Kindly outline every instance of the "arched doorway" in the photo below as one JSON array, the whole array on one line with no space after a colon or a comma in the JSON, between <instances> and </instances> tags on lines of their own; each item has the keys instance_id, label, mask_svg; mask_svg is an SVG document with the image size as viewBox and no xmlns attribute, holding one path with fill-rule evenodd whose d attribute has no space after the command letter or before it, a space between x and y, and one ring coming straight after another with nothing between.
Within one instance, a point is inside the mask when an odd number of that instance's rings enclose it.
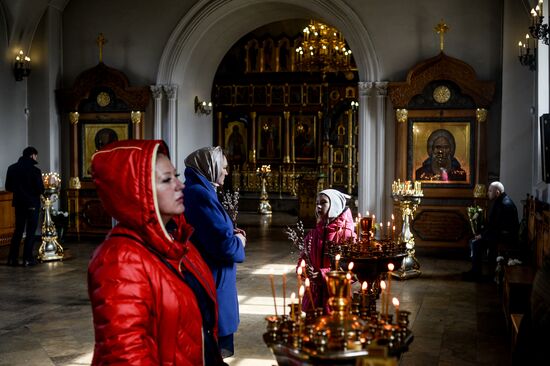
<instances>
[{"instance_id":1,"label":"arched doorway","mask_svg":"<svg viewBox=\"0 0 550 366\"><path fill-rule=\"evenodd\" d=\"M252 30L271 22L295 18L315 18L326 21L341 30L354 53L360 81L378 81L380 69L368 31L356 13L345 2L337 0L304 0L298 4L291 0L266 1L228 0L216 1L204 0L197 3L178 24L166 45L161 58L157 78L157 85L176 85L178 94L169 96L169 107L167 119L162 122L162 128L171 148L179 170L183 170L183 159L190 151L203 146L212 144L212 128L211 117L195 114L193 101L196 95L202 100L211 96L212 83L217 67L228 50L240 37ZM368 178L366 172L373 171L369 157L359 168L359 208L375 210L381 200L374 177ZM364 127L362 135L367 136L372 140L376 134L369 130L375 119L368 116L366 98L361 104L359 112L359 125ZM359 154L366 157L367 153L364 151ZM373 146L366 142L362 145Z\"/></svg>"}]
</instances>

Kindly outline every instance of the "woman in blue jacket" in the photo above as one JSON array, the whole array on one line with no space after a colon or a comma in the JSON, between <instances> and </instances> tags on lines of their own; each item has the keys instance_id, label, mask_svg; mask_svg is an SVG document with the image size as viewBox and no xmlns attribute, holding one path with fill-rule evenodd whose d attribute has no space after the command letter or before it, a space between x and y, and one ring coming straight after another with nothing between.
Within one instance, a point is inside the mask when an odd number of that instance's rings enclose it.
<instances>
[{"instance_id":1,"label":"woman in blue jacket","mask_svg":"<svg viewBox=\"0 0 550 366\"><path fill-rule=\"evenodd\" d=\"M227 173L227 160L221 147L204 147L190 154L185 160L185 183L184 194L186 203L185 216L188 222L195 229L190 241L197 247L212 271L216 286L219 316L219 344L223 358L234 355L233 335L237 330L239 323L239 309L236 284L236 263L244 262L245 256L246 234L243 230L234 228L232 221L218 199L216 189L222 187Z\"/></svg>"}]
</instances>

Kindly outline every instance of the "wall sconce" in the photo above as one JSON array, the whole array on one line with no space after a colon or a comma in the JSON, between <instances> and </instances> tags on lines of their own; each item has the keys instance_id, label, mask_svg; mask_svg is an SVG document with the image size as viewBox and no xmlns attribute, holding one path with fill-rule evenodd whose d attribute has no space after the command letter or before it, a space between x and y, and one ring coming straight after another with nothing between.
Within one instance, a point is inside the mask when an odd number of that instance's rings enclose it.
<instances>
[{"instance_id":1,"label":"wall sconce","mask_svg":"<svg viewBox=\"0 0 550 366\"><path fill-rule=\"evenodd\" d=\"M520 41L518 42L519 52L519 60L521 65L528 66L531 71L535 71L537 67L537 40L533 41L534 46L531 50L530 43L530 39L529 34L525 34L525 44Z\"/></svg>"},{"instance_id":2,"label":"wall sconce","mask_svg":"<svg viewBox=\"0 0 550 366\"><path fill-rule=\"evenodd\" d=\"M26 57L21 49L16 57L14 65L14 72L15 80L18 81L22 81L24 77L28 77L31 71L30 64L31 59L27 56Z\"/></svg>"},{"instance_id":3,"label":"wall sconce","mask_svg":"<svg viewBox=\"0 0 550 366\"><path fill-rule=\"evenodd\" d=\"M532 17L533 17L531 26L529 28L531 35L534 39L541 40L544 44L549 45L549 30L548 24L543 24L544 17L543 15L543 0L539 0L538 5L534 8L532 8L530 12Z\"/></svg>"},{"instance_id":4,"label":"wall sconce","mask_svg":"<svg viewBox=\"0 0 550 366\"><path fill-rule=\"evenodd\" d=\"M522 65L528 66L531 71L535 71L537 67L537 44L539 40L546 45L550 44L549 35L549 28L548 24L543 24L544 19L543 12L543 0L539 0L535 8L531 9L530 13L532 17L532 21L529 27L529 32L525 36L525 43L520 42L518 43L519 51L519 60ZM530 47L530 38L533 38L533 48Z\"/></svg>"},{"instance_id":5,"label":"wall sconce","mask_svg":"<svg viewBox=\"0 0 550 366\"><path fill-rule=\"evenodd\" d=\"M212 111L212 103L210 102L203 101L199 101L198 96L196 96L194 101L195 109L195 113L209 115Z\"/></svg>"},{"instance_id":6,"label":"wall sconce","mask_svg":"<svg viewBox=\"0 0 550 366\"><path fill-rule=\"evenodd\" d=\"M357 110L359 106L359 103L356 101L351 101L350 104L351 109L353 110Z\"/></svg>"}]
</instances>

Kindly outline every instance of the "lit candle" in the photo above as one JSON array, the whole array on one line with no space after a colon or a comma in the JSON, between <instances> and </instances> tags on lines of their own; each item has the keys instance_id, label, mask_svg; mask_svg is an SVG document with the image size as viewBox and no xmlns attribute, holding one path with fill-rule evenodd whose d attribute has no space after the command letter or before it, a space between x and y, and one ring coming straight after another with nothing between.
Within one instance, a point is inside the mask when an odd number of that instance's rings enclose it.
<instances>
[{"instance_id":1,"label":"lit candle","mask_svg":"<svg viewBox=\"0 0 550 366\"><path fill-rule=\"evenodd\" d=\"M393 297L392 301L395 308L395 324L398 324L399 316L399 300L395 297Z\"/></svg>"},{"instance_id":2,"label":"lit candle","mask_svg":"<svg viewBox=\"0 0 550 366\"><path fill-rule=\"evenodd\" d=\"M379 240L383 240L383 231L384 225L383 227L383 222L380 222L379 225Z\"/></svg>"},{"instance_id":3,"label":"lit candle","mask_svg":"<svg viewBox=\"0 0 550 366\"><path fill-rule=\"evenodd\" d=\"M518 42L519 52L519 56L522 56L522 42L520 41Z\"/></svg>"},{"instance_id":4,"label":"lit candle","mask_svg":"<svg viewBox=\"0 0 550 366\"><path fill-rule=\"evenodd\" d=\"M302 269L302 273L301 274L306 278L307 278L306 263L304 259L303 258L300 264L300 268Z\"/></svg>"},{"instance_id":5,"label":"lit candle","mask_svg":"<svg viewBox=\"0 0 550 366\"><path fill-rule=\"evenodd\" d=\"M387 278L388 282L387 293L387 298L388 300L386 304L386 314L388 314L389 300L389 299L391 296L391 283L392 271L393 271L395 267L393 263L389 263L388 266L388 271Z\"/></svg>"},{"instance_id":6,"label":"lit candle","mask_svg":"<svg viewBox=\"0 0 550 366\"><path fill-rule=\"evenodd\" d=\"M364 308L366 308L367 304L367 291L368 285L367 281L363 281L361 288L362 293L362 297L361 299L362 301L361 306Z\"/></svg>"},{"instance_id":7,"label":"lit candle","mask_svg":"<svg viewBox=\"0 0 550 366\"><path fill-rule=\"evenodd\" d=\"M302 301L302 299L305 292L305 288L302 284L299 289L298 300L298 305L299 303L298 310L298 316L299 318L301 317L302 305L301 307Z\"/></svg>"},{"instance_id":8,"label":"lit candle","mask_svg":"<svg viewBox=\"0 0 550 366\"><path fill-rule=\"evenodd\" d=\"M297 272L298 288L302 283L302 278L303 268L300 266L301 267L298 267Z\"/></svg>"},{"instance_id":9,"label":"lit candle","mask_svg":"<svg viewBox=\"0 0 550 366\"><path fill-rule=\"evenodd\" d=\"M286 314L286 276L287 268L285 267L282 275L283 287L283 316L287 315Z\"/></svg>"},{"instance_id":10,"label":"lit candle","mask_svg":"<svg viewBox=\"0 0 550 366\"><path fill-rule=\"evenodd\" d=\"M354 262L350 262L348 265L348 271L351 272L354 266Z\"/></svg>"},{"instance_id":11,"label":"lit candle","mask_svg":"<svg viewBox=\"0 0 550 366\"><path fill-rule=\"evenodd\" d=\"M338 271L339 265L339 263L341 256L340 254L337 254L335 258L335 270Z\"/></svg>"},{"instance_id":12,"label":"lit candle","mask_svg":"<svg viewBox=\"0 0 550 366\"><path fill-rule=\"evenodd\" d=\"M395 242L396 242L395 231L395 225L393 225L392 228L392 241Z\"/></svg>"},{"instance_id":13,"label":"lit candle","mask_svg":"<svg viewBox=\"0 0 550 366\"><path fill-rule=\"evenodd\" d=\"M381 280L380 283L381 292L380 299L381 297L381 302L380 313L383 319L384 314L385 304L386 285L385 281Z\"/></svg>"},{"instance_id":14,"label":"lit candle","mask_svg":"<svg viewBox=\"0 0 550 366\"><path fill-rule=\"evenodd\" d=\"M352 277L350 272L349 271L346 275L346 279L348 282L348 289L349 289L348 293L348 297L350 300L351 303L351 277Z\"/></svg>"},{"instance_id":15,"label":"lit candle","mask_svg":"<svg viewBox=\"0 0 550 366\"><path fill-rule=\"evenodd\" d=\"M273 298L275 311L275 316L278 316L277 312L276 295L274 282L273 273L270 273L270 279L272 291ZM273 272L273 269L270 271Z\"/></svg>"},{"instance_id":16,"label":"lit candle","mask_svg":"<svg viewBox=\"0 0 550 366\"><path fill-rule=\"evenodd\" d=\"M310 282L309 278L306 278L305 281L306 292L307 292L309 300L311 304L311 307L314 311L315 310L315 306L311 291L310 286Z\"/></svg>"},{"instance_id":17,"label":"lit candle","mask_svg":"<svg viewBox=\"0 0 550 366\"><path fill-rule=\"evenodd\" d=\"M389 240L390 236L390 221L387 222L386 238Z\"/></svg>"},{"instance_id":18,"label":"lit candle","mask_svg":"<svg viewBox=\"0 0 550 366\"><path fill-rule=\"evenodd\" d=\"M294 307L294 301L296 296L294 292L292 292L290 297L291 313L291 318L293 321L295 316Z\"/></svg>"}]
</instances>

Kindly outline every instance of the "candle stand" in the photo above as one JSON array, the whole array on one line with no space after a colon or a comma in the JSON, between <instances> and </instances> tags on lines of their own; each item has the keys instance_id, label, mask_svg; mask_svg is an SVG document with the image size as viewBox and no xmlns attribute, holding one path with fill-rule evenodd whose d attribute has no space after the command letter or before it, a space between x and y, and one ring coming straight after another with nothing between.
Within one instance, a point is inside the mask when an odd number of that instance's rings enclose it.
<instances>
[{"instance_id":1,"label":"candle stand","mask_svg":"<svg viewBox=\"0 0 550 366\"><path fill-rule=\"evenodd\" d=\"M296 366L339 365L349 366L374 364L388 366L395 366L400 355L407 350L413 339L412 333L409 329L409 311L397 311L395 316L376 310L376 295L372 292L362 291L351 294L351 272L333 270L326 274L327 286L329 294L328 305L330 312L326 315L321 315L322 309L310 309L304 317L295 304L290 304L292 310L290 315L277 316L273 315L266 317L267 325L263 338L265 343L272 351L280 366Z\"/></svg>"},{"instance_id":2,"label":"candle stand","mask_svg":"<svg viewBox=\"0 0 550 366\"><path fill-rule=\"evenodd\" d=\"M405 243L407 255L403 260L400 268L393 272L392 275L402 280L404 280L417 277L421 275L420 264L415 256L415 242L413 234L411 230L411 224L414 218L414 214L421 200L421 196L404 194L393 194L392 196L395 201L399 203L399 207L401 212L403 223L402 230L400 236L400 240Z\"/></svg>"},{"instance_id":3,"label":"candle stand","mask_svg":"<svg viewBox=\"0 0 550 366\"><path fill-rule=\"evenodd\" d=\"M262 215L272 215L272 209L268 199L268 195L266 187L266 181L271 172L270 165L263 165L257 169L257 174L260 178L261 182L260 203L258 209L258 213Z\"/></svg>"},{"instance_id":4,"label":"candle stand","mask_svg":"<svg viewBox=\"0 0 550 366\"><path fill-rule=\"evenodd\" d=\"M45 188L44 194L41 197L43 206L42 208L44 213L42 227L42 240L38 252L38 258L41 262L62 260L64 255L62 247L58 241L57 231L54 223L52 219L52 207L54 202L58 200L58 197L60 185L59 173L44 173L42 177Z\"/></svg>"}]
</instances>

